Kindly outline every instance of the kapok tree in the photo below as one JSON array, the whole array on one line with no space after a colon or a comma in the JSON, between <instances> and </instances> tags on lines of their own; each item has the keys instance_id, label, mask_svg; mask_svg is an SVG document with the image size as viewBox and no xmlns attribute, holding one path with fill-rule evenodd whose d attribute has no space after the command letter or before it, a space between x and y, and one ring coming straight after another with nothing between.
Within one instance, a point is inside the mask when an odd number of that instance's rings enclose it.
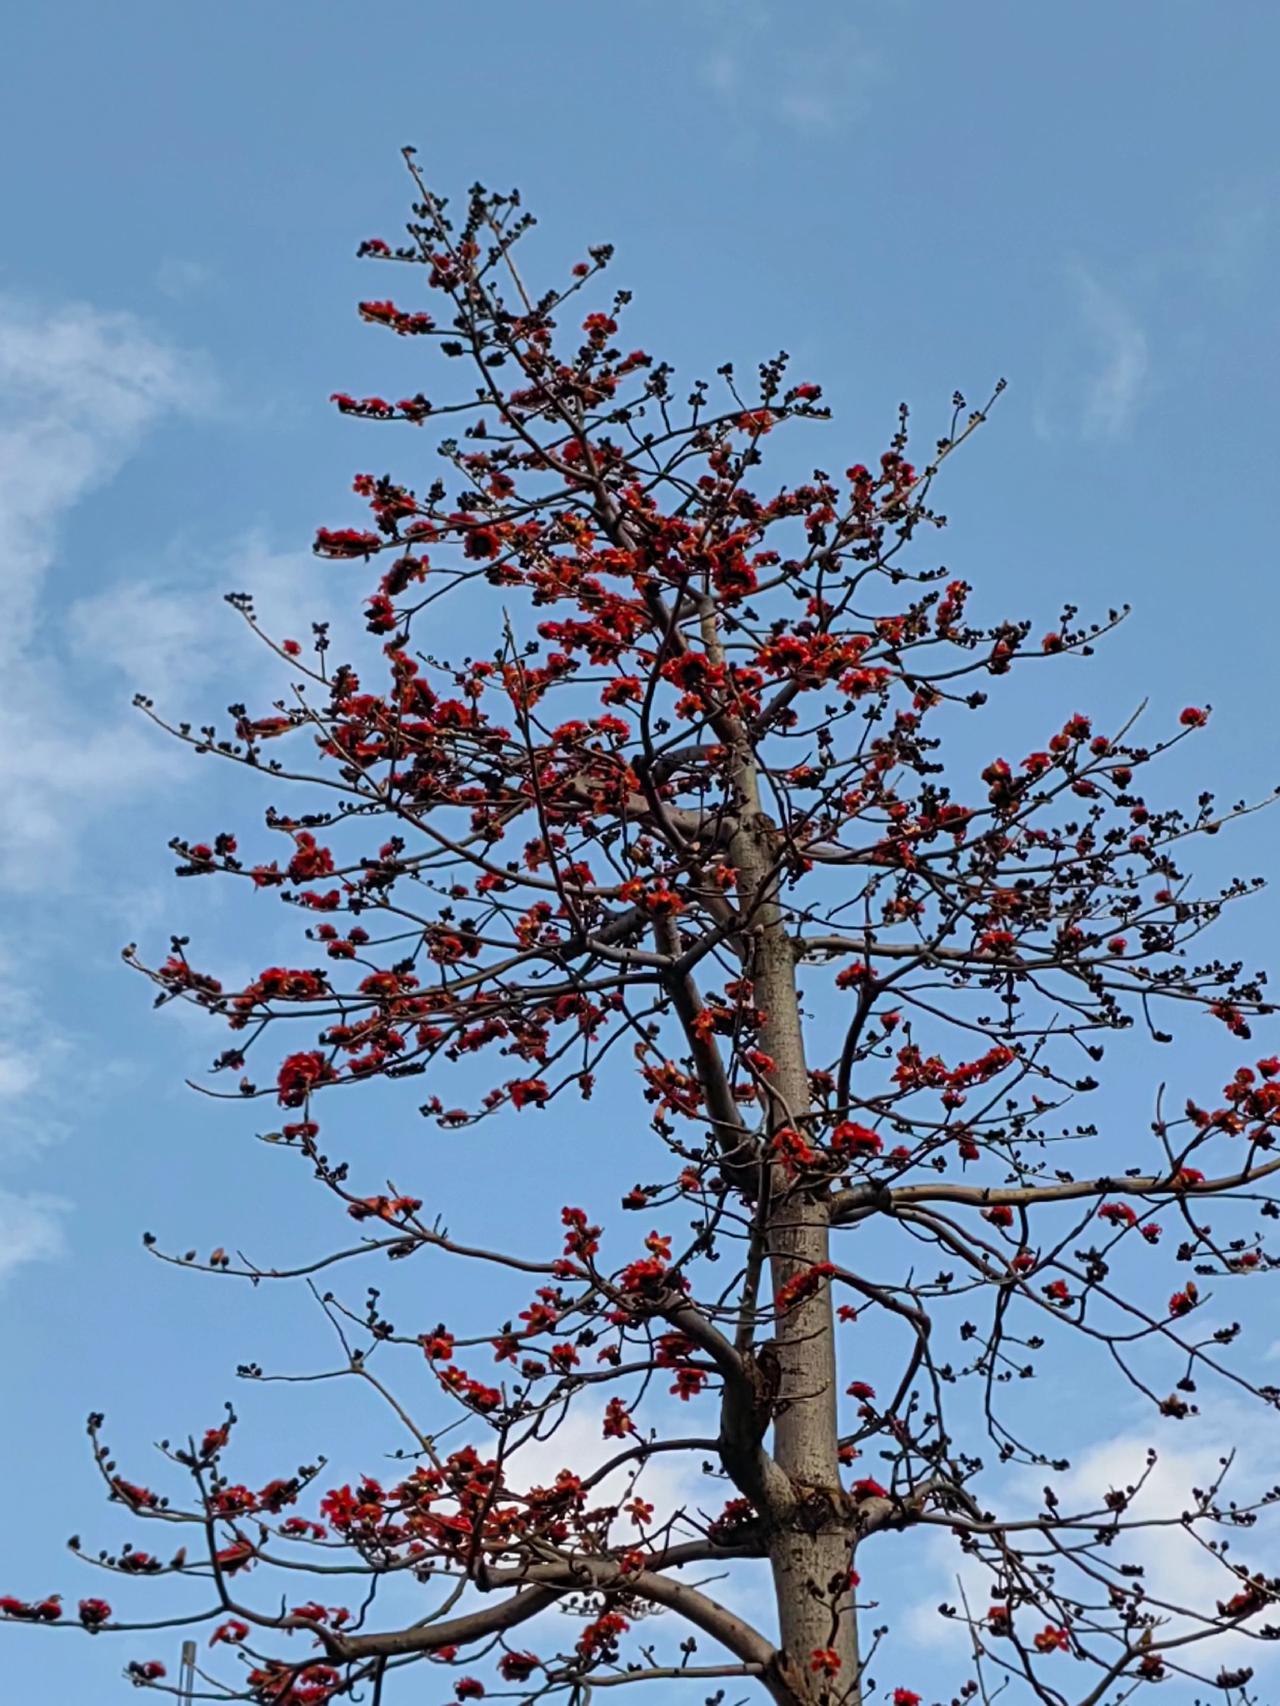
<instances>
[{"instance_id":1,"label":"kapok tree","mask_svg":"<svg viewBox=\"0 0 1280 1706\"><path fill-rule=\"evenodd\" d=\"M267 1703L498 1697L588 1703L604 1688L661 1678L660 1695L834 1706L879 1694L916 1706L922 1684L876 1583L889 1552L953 1537L967 1634L954 1693L1095 1703L1173 1675L1249 1695L1238 1643L1280 1634L1262 1557L1234 1555L1272 1494L1213 1482L1152 1513L1141 1476L1074 1501L1027 1485L1068 1467L1020 1382L1057 1356L1146 1403L1154 1432L1195 1416L1200 1390L1277 1404L1235 1356L1228 1311L1241 1280L1270 1272L1260 1218L1275 1218L1280 1060L1247 1058L1221 1094L1179 1088L1143 1134L1083 1111L1107 1039L1128 1028L1167 1043L1173 1017L1219 1020L1245 1045L1262 981L1201 951L1199 937L1248 883L1201 895L1181 872L1184 847L1229 819L1204 794L1189 814L1148 802L1141 772L1206 721L1199 707L1150 744L1076 714L1060 727L1000 731L977 775L943 763L940 736L1015 668L1054 669L1117 622L978 620L966 584L919 560L939 467L985 416L956 397L946 436L913 463L904 412L883 456L796 482L769 478L765 451L826 416L817 384L791 382L781 355L744 389L730 367L684 390L669 367L618 341L627 293L600 294L610 249L595 248L540 294L523 283L511 251L529 223L516 198L475 189L456 224L409 157L417 197L404 245L364 241L359 253L407 278L412 301L365 300L362 318L441 358L452 400L333 399L372 430L438 428L439 475L420 489L362 472L371 523L321 528L315 553L365 582L374 678L332 660L326 628L306 647L246 622L279 657L289 692L272 709L233 706L234 729L192 728L139 703L182 742L271 780L264 844L243 852L229 832L175 841L182 874L246 884L294 909L305 949L229 990L177 940L163 964L129 955L167 1001L193 1002L234 1033L216 1069L286 1111L279 1131L349 1232L303 1267L343 1346L339 1367L388 1406L402 1468L337 1486L316 1461L245 1485L233 1414L169 1448L164 1493L129 1478L89 1423L107 1493L133 1523L181 1542L103 1552L99 1570L191 1588L183 1621L213 1624L197 1696ZM566 1103L585 1098L619 1189L603 1203L568 1183L559 1225L525 1224L515 1248L491 1249L482 1192L443 1205L378 1177L375 1145L339 1160L323 1130L329 1100L376 1079L412 1081L422 1101L424 1170L482 1120L511 1135L511 1170L555 1168ZM1135 1561L1152 1540L1202 1548L1221 1581L1205 1604L1162 1601ZM89 1596L74 1614L57 1597L0 1599L8 1618L98 1630L155 1627ZM415 1319L325 1289L348 1263L391 1260ZM601 1442L598 1460L531 1474L566 1416L585 1414ZM489 628L484 656L438 656L451 600ZM645 1478L675 1457L705 1476L676 1508L655 1510ZM767 1567L774 1611L754 1624L733 1603L753 1559ZM288 1276L219 1250L192 1265L259 1284ZM466 1276L484 1268L510 1292L504 1313L480 1320ZM413 1286L413 1258L433 1250L464 1278ZM131 1661L133 1682L172 1690L159 1658ZM486 1062L486 1094L457 1101Z\"/></svg>"}]
</instances>

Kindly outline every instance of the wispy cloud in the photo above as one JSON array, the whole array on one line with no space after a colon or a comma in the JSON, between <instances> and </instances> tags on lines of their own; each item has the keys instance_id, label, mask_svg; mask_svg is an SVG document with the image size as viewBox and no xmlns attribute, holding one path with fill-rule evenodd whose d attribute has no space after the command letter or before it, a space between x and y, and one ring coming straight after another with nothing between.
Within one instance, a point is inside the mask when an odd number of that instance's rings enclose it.
<instances>
[{"instance_id":1,"label":"wispy cloud","mask_svg":"<svg viewBox=\"0 0 1280 1706\"><path fill-rule=\"evenodd\" d=\"M1165 245L1129 254L1119 275L1079 256L1065 258L1058 273L1054 321L1046 339L1045 368L1034 406L1034 429L1046 440L1070 436L1101 443L1128 439L1157 391L1168 392L1186 383L1189 363L1213 363L1218 371L1230 343L1230 319L1221 312L1225 300L1237 318L1250 298L1262 305L1280 234L1275 188L1265 176L1247 173L1237 180L1210 183L1188 192L1184 220L1168 232Z\"/></svg>"},{"instance_id":2,"label":"wispy cloud","mask_svg":"<svg viewBox=\"0 0 1280 1706\"><path fill-rule=\"evenodd\" d=\"M71 512L119 475L150 435L176 419L212 413L217 396L201 360L156 336L137 320L80 307L44 313L0 300L0 572L8 597L8 623L0 633L0 799L0 891L45 899L62 889L74 897L87 893L86 873L93 869L93 915L100 925L128 896L131 934L149 897L122 867L104 872L87 857L98 825L201 772L175 743L164 741L129 704L134 691L145 692L177 718L216 717L231 695L268 704L288 688L277 658L254 642L221 593L247 592L269 633L307 638L309 617L325 617L325 589L309 552L278 552L253 533L226 547L193 549L189 540L150 544L145 562L117 566L116 578L70 599L60 586L66 569L62 529ZM63 1246L62 1223L72 1206L50 1195L18 1191L11 1177L74 1130L77 1098L115 1087L119 1062L93 1067L95 1055L45 990L50 947L61 930L58 906L37 913L21 932L16 927L0 945L0 1167L0 1278L26 1262L57 1257Z\"/></svg>"},{"instance_id":3,"label":"wispy cloud","mask_svg":"<svg viewBox=\"0 0 1280 1706\"><path fill-rule=\"evenodd\" d=\"M709 40L700 65L700 79L707 90L740 123L754 128L780 124L799 133L833 132L845 126L865 112L868 94L883 74L883 63L858 26L846 18L822 27L816 20L798 28L794 9L757 0L706 0L703 15Z\"/></svg>"},{"instance_id":4,"label":"wispy cloud","mask_svg":"<svg viewBox=\"0 0 1280 1706\"><path fill-rule=\"evenodd\" d=\"M1151 360L1148 334L1142 320L1122 294L1078 260L1069 267L1065 281L1072 307L1048 353L1048 365L1035 406L1034 424L1041 437L1052 438L1065 431L1093 441L1119 440L1130 434L1151 387Z\"/></svg>"},{"instance_id":5,"label":"wispy cloud","mask_svg":"<svg viewBox=\"0 0 1280 1706\"><path fill-rule=\"evenodd\" d=\"M67 1205L57 1198L36 1193L24 1195L0 1189L0 1286L19 1268L30 1262L54 1258L62 1254L65 1247L63 1217Z\"/></svg>"},{"instance_id":6,"label":"wispy cloud","mask_svg":"<svg viewBox=\"0 0 1280 1706\"><path fill-rule=\"evenodd\" d=\"M168 413L191 411L209 401L210 386L198 360L155 337L132 316L102 313L82 304L50 311L0 299L0 564L9 599L8 619L0 643L8 657L30 642L36 602L43 579L54 559L60 523L72 507L119 472L149 430Z\"/></svg>"},{"instance_id":7,"label":"wispy cloud","mask_svg":"<svg viewBox=\"0 0 1280 1706\"><path fill-rule=\"evenodd\" d=\"M213 389L200 360L157 337L130 315L104 314L81 304L49 311L0 298L0 581L6 591L6 621L0 633L0 717L7 734L0 748L0 793L6 807L0 827L0 884L18 888L41 887L66 866L72 823L86 828L95 812L117 802L122 791L154 774L163 760L140 728L83 711L62 686L51 642L46 580L57 561L62 524L73 508L117 475L149 433L166 418L200 411L210 403Z\"/></svg>"},{"instance_id":8,"label":"wispy cloud","mask_svg":"<svg viewBox=\"0 0 1280 1706\"><path fill-rule=\"evenodd\" d=\"M307 638L309 617L327 616L329 602L312 553L276 550L258 533L250 533L218 553L192 551L179 541L150 569L74 601L67 612L66 635L74 657L88 672L111 672L121 692L141 692L189 718L200 708L196 702L205 688L225 677L247 696L258 687L255 671L277 696L282 686L279 659L250 641L243 620L222 601L226 592L246 592L265 631L277 638Z\"/></svg>"},{"instance_id":9,"label":"wispy cloud","mask_svg":"<svg viewBox=\"0 0 1280 1706\"><path fill-rule=\"evenodd\" d=\"M58 1114L56 1090L70 1047L69 1041L48 1018L23 953L0 940L0 1163L24 1159L65 1135L66 1123Z\"/></svg>"},{"instance_id":10,"label":"wispy cloud","mask_svg":"<svg viewBox=\"0 0 1280 1706\"><path fill-rule=\"evenodd\" d=\"M117 807L126 794L162 774L170 761L121 708L66 685L60 629L65 600L50 587L51 571L60 570L63 526L73 509L119 474L151 431L167 420L207 409L214 391L200 359L169 344L131 316L102 313L89 306L40 307L0 297L0 583L5 587L5 621L0 631L0 800L0 888L45 893L76 868L76 850L101 813ZM36 916L24 915L20 931L15 906L11 939L0 943L0 1161L12 1168L66 1135L73 1115L68 1102L66 1063L75 1041L42 1001L38 963L44 933ZM64 1246L63 1220L69 1206L56 1196L0 1186L0 1281L26 1263L58 1257ZM90 1088L77 1074L77 1094Z\"/></svg>"},{"instance_id":11,"label":"wispy cloud","mask_svg":"<svg viewBox=\"0 0 1280 1706\"><path fill-rule=\"evenodd\" d=\"M1135 314L1116 293L1104 287L1095 276L1083 268L1076 268L1076 283L1082 327L1093 354L1092 368L1086 372L1082 426L1086 437L1122 438L1131 430L1146 389L1150 364L1147 334Z\"/></svg>"}]
</instances>

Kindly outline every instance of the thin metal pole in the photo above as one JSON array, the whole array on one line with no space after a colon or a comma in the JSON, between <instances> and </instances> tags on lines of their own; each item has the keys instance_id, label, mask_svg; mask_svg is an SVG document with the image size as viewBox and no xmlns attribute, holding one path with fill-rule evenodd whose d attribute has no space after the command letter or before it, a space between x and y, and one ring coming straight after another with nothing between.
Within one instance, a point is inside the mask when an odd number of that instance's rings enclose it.
<instances>
[{"instance_id":1,"label":"thin metal pole","mask_svg":"<svg viewBox=\"0 0 1280 1706\"><path fill-rule=\"evenodd\" d=\"M197 1649L195 1641L184 1641L181 1651L180 1668L178 1682L178 1700L188 1706L194 1699L196 1675L195 1670Z\"/></svg>"}]
</instances>

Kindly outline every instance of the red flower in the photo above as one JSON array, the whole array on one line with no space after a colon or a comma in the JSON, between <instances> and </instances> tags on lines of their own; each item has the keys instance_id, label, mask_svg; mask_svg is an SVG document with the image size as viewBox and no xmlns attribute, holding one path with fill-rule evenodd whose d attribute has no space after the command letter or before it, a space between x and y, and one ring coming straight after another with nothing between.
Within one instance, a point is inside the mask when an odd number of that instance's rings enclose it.
<instances>
[{"instance_id":1,"label":"red flower","mask_svg":"<svg viewBox=\"0 0 1280 1706\"><path fill-rule=\"evenodd\" d=\"M840 971L835 978L836 988L846 990L866 982L871 976L869 968L863 962L854 962Z\"/></svg>"},{"instance_id":2,"label":"red flower","mask_svg":"<svg viewBox=\"0 0 1280 1706\"><path fill-rule=\"evenodd\" d=\"M291 1055L282 1062L277 1079L280 1105L291 1108L301 1106L314 1087L334 1080L337 1075L332 1065L320 1053L312 1051Z\"/></svg>"},{"instance_id":3,"label":"red flower","mask_svg":"<svg viewBox=\"0 0 1280 1706\"><path fill-rule=\"evenodd\" d=\"M829 1278L835 1273L835 1265L829 1262L820 1262L794 1273L775 1293L775 1307L780 1314L816 1293L824 1279Z\"/></svg>"},{"instance_id":4,"label":"red flower","mask_svg":"<svg viewBox=\"0 0 1280 1706\"><path fill-rule=\"evenodd\" d=\"M830 1143L836 1154L867 1158L880 1154L883 1147L882 1138L874 1131L857 1123L845 1121L838 1124L831 1132Z\"/></svg>"},{"instance_id":5,"label":"red flower","mask_svg":"<svg viewBox=\"0 0 1280 1706\"><path fill-rule=\"evenodd\" d=\"M612 1398L607 1402L603 1426L603 1438L623 1438L636 1432L635 1425L626 1407L625 1401L620 1398Z\"/></svg>"},{"instance_id":6,"label":"red flower","mask_svg":"<svg viewBox=\"0 0 1280 1706\"><path fill-rule=\"evenodd\" d=\"M1012 1631L1012 1622L1009 1606L1004 1604L994 1604L989 1608L986 1621L990 1632L996 1636L1009 1636Z\"/></svg>"},{"instance_id":7,"label":"red flower","mask_svg":"<svg viewBox=\"0 0 1280 1706\"><path fill-rule=\"evenodd\" d=\"M550 1092L545 1082L540 1079L515 1080L507 1084L506 1088L512 1104L518 1110L529 1104L541 1107L546 1101Z\"/></svg>"},{"instance_id":8,"label":"red flower","mask_svg":"<svg viewBox=\"0 0 1280 1706\"><path fill-rule=\"evenodd\" d=\"M1201 727L1207 722L1208 710L1190 706L1183 709L1179 718L1180 724L1186 727Z\"/></svg>"},{"instance_id":9,"label":"red flower","mask_svg":"<svg viewBox=\"0 0 1280 1706\"><path fill-rule=\"evenodd\" d=\"M813 1672L833 1678L842 1667L842 1660L836 1649L829 1648L817 1648L812 1651L810 1659L810 1667Z\"/></svg>"},{"instance_id":10,"label":"red flower","mask_svg":"<svg viewBox=\"0 0 1280 1706\"><path fill-rule=\"evenodd\" d=\"M781 1161L789 1174L793 1176L799 1171L812 1168L818 1162L818 1154L804 1136L792 1127L784 1125L775 1132L771 1141L771 1148Z\"/></svg>"},{"instance_id":11,"label":"red flower","mask_svg":"<svg viewBox=\"0 0 1280 1706\"><path fill-rule=\"evenodd\" d=\"M390 599L384 594L379 593L369 599L365 613L367 630L371 633L376 634L390 633L395 629L397 619L394 607Z\"/></svg>"},{"instance_id":12,"label":"red flower","mask_svg":"<svg viewBox=\"0 0 1280 1706\"><path fill-rule=\"evenodd\" d=\"M287 868L289 878L295 882L312 881L319 877L330 874L334 869L334 862L329 849L318 846L313 835L305 831L299 831L296 837L296 850Z\"/></svg>"},{"instance_id":13,"label":"red flower","mask_svg":"<svg viewBox=\"0 0 1280 1706\"><path fill-rule=\"evenodd\" d=\"M317 530L313 548L318 555L336 558L367 557L380 548L382 542L379 534L351 529L331 530L322 528ZM340 409L353 406L353 400L336 393L333 399Z\"/></svg>"},{"instance_id":14,"label":"red flower","mask_svg":"<svg viewBox=\"0 0 1280 1706\"><path fill-rule=\"evenodd\" d=\"M500 541L495 529L481 526L470 528L466 533L464 539L464 554L469 558L477 560L491 559L497 556L500 549Z\"/></svg>"},{"instance_id":15,"label":"red flower","mask_svg":"<svg viewBox=\"0 0 1280 1706\"><path fill-rule=\"evenodd\" d=\"M232 1574L243 1568L250 1567L255 1556L253 1548L246 1542L236 1542L216 1552L215 1558L216 1564L225 1574Z\"/></svg>"},{"instance_id":16,"label":"red flower","mask_svg":"<svg viewBox=\"0 0 1280 1706\"><path fill-rule=\"evenodd\" d=\"M239 1644L248 1636L249 1628L246 1623L238 1619L231 1619L217 1627L210 1638L210 1647L220 1643Z\"/></svg>"},{"instance_id":17,"label":"red flower","mask_svg":"<svg viewBox=\"0 0 1280 1706\"><path fill-rule=\"evenodd\" d=\"M665 918L672 917L684 910L684 900L664 883L660 883L645 892L642 902L646 910L656 917Z\"/></svg>"},{"instance_id":18,"label":"red flower","mask_svg":"<svg viewBox=\"0 0 1280 1706\"><path fill-rule=\"evenodd\" d=\"M505 1681L525 1682L538 1667L540 1662L536 1655L528 1652L510 1652L505 1654L499 1662L498 1668Z\"/></svg>"},{"instance_id":19,"label":"red flower","mask_svg":"<svg viewBox=\"0 0 1280 1706\"><path fill-rule=\"evenodd\" d=\"M1038 1652L1046 1654L1060 1650L1064 1651L1069 1650L1070 1642L1067 1630L1059 1626L1047 1625L1044 1629L1034 1637L1034 1644Z\"/></svg>"},{"instance_id":20,"label":"red flower","mask_svg":"<svg viewBox=\"0 0 1280 1706\"><path fill-rule=\"evenodd\" d=\"M125 1502L137 1509L145 1509L154 1508L158 1503L158 1496L148 1489L137 1486L118 1477L113 1477L110 1484L112 1492Z\"/></svg>"},{"instance_id":21,"label":"red flower","mask_svg":"<svg viewBox=\"0 0 1280 1706\"><path fill-rule=\"evenodd\" d=\"M1116 1226L1131 1226L1135 1224L1137 1219L1136 1213L1130 1205L1118 1202L1101 1204L1098 1211L1099 1217Z\"/></svg>"},{"instance_id":22,"label":"red flower","mask_svg":"<svg viewBox=\"0 0 1280 1706\"><path fill-rule=\"evenodd\" d=\"M312 890L304 891L297 897L302 904L314 910L327 911L337 910L342 899L337 888L328 891L320 892Z\"/></svg>"}]
</instances>

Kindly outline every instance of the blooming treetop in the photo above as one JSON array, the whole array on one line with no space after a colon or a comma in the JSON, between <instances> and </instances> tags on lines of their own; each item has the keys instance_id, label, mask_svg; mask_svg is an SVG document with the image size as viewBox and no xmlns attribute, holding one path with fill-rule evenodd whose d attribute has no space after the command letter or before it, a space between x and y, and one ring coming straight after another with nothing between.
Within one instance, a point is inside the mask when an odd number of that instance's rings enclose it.
<instances>
[{"instance_id":1,"label":"blooming treetop","mask_svg":"<svg viewBox=\"0 0 1280 1706\"><path fill-rule=\"evenodd\" d=\"M396 1309L315 1290L342 1347L337 1373L369 1386L400 1433L401 1469L336 1483L317 1461L245 1480L234 1412L166 1452L165 1491L126 1478L90 1420L105 1489L133 1528L165 1537L100 1555L108 1576L177 1580L208 1640L199 1697L292 1705L345 1699L567 1699L650 1679L697 1699L919 1706L918 1678L876 1675L895 1612L875 1587L885 1550L951 1535L969 1587L945 1615L968 1626L955 1697L1119 1700L1144 1683L1181 1676L1248 1697L1248 1669L1221 1671L1215 1639L1280 1633L1264 1554L1247 1555L1267 1490L1206 1486L1152 1514L1135 1483L1027 1504L1012 1473L1062 1474L1061 1450L1014 1390L1071 1342L1146 1407L1154 1440L1222 1393L1275 1407L1210 1300L1269 1273L1280 1063L1248 1045L1264 984L1200 946L1205 930L1250 884L1202 894L1181 869L1187 845L1229 818L1205 795L1188 814L1148 799L1145 771L1207 718L1199 706L1154 740L1077 715L1024 733L1004 721L985 763L953 764L941 743L1014 669L1053 670L1114 625L979 618L969 585L922 560L940 467L986 416L957 397L945 436L913 460L905 410L882 456L780 482L766 453L827 417L818 385L790 379L786 356L690 385L621 334L627 292L603 293L610 250L597 247L539 294L523 283L512 252L530 222L516 199L475 188L456 222L408 155L417 198L404 244L362 243L385 285L359 311L412 353L405 398L334 396L343 415L434 436L439 471L417 489L386 473L356 476L369 518L320 528L315 553L361 583L372 659L339 663L323 626L305 642L252 629L280 657L286 696L201 730L141 707L196 750L271 777L280 795L258 837L211 831L175 841L182 875L245 884L297 920L296 960L227 988L176 939L167 959L128 956L167 1001L194 1003L231 1033L216 1064L232 1095L279 1105L278 1143L294 1148L349 1234L292 1277L393 1260L403 1281L434 1251L464 1278L440 1292L437 1267ZM425 1209L429 1186L380 1182L373 1148L339 1159L325 1138L325 1107L366 1080L409 1081L425 1116L423 1162L482 1122L534 1134L526 1165L555 1167L561 1106L608 1084L612 1199L592 1203L570 1177L557 1224L526 1224L517 1246L491 1247L479 1194ZM1134 1133L1087 1108L1106 1043L1128 1029L1160 1041L1208 1017L1239 1039L1240 1070ZM1165 1603L1131 1564L1135 1548L1167 1528L1217 1562L1219 1587L1202 1605ZM10 1621L145 1628L103 1598L0 1598ZM539 1469L567 1417L585 1417L602 1444L598 1465ZM659 1511L647 1487L671 1457L708 1469L702 1496ZM486 648L472 657L438 656L442 609L478 616ZM734 1604L744 1560L768 1569L773 1614L752 1619ZM251 1282L289 1277L218 1250L197 1266ZM511 1302L481 1321L464 1279L483 1268ZM134 1683L172 1689L160 1659L131 1660Z\"/></svg>"}]
</instances>

